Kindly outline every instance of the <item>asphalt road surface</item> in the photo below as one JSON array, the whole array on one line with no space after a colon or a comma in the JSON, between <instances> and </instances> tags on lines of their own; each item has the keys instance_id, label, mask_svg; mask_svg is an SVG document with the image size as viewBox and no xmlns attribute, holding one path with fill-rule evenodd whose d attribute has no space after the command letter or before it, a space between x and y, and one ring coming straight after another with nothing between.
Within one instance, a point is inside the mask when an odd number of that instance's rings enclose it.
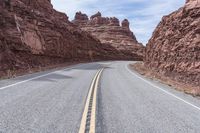
<instances>
[{"instance_id":1,"label":"asphalt road surface","mask_svg":"<svg viewBox=\"0 0 200 133\"><path fill-rule=\"evenodd\" d=\"M48 71L18 77L13 79L3 80L0 81L0 133L78 133L80 128L82 118L89 90L92 82L97 72L102 68L104 68L98 84L96 106L96 113L95 124L97 133L200 133L200 100L189 95L179 92L168 86L153 80L147 79L135 72L129 69L128 64L135 62L119 61L114 62L98 62L75 65L62 70Z\"/></svg>"}]
</instances>

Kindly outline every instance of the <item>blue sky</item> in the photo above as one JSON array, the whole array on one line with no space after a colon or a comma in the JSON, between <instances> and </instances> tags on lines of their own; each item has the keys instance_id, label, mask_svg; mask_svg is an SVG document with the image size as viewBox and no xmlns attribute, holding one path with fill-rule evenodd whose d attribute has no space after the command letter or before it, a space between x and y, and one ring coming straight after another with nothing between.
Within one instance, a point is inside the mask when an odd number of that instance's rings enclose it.
<instances>
[{"instance_id":1,"label":"blue sky","mask_svg":"<svg viewBox=\"0 0 200 133\"><path fill-rule=\"evenodd\" d=\"M85 13L90 16L94 14L98 11L100 11L101 12L103 16L109 17L113 17L114 16L122 20L126 18L128 19L130 23L130 27L136 36L138 41L143 43L145 45L151 37L152 33L157 25L160 21L162 17L162 16L167 15L172 12L184 5L185 1L186 0L52 0L52 3L55 9L59 11L64 12L68 15L71 21L74 17L75 13L78 11Z\"/></svg>"}]
</instances>

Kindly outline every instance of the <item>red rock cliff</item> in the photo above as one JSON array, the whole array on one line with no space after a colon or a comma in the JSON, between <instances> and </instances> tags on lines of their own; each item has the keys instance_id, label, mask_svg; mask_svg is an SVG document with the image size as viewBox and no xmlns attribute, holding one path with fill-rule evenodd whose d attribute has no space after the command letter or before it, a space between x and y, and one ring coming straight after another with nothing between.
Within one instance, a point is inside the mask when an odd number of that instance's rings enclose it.
<instances>
[{"instance_id":1,"label":"red rock cliff","mask_svg":"<svg viewBox=\"0 0 200 133\"><path fill-rule=\"evenodd\" d=\"M94 15L91 16L89 20L88 17L86 14L82 14L81 12L77 12L73 21L73 23L80 27L83 30L88 32L101 41L101 43L111 46L115 48L121 53L125 56L122 57L122 59L129 59L142 60L143 56L143 52L144 48L142 44L138 43L138 42L135 36L131 31L129 27L129 22L127 19L123 20L121 26L119 21L117 18L113 17L107 18L109 17L102 17L101 13L99 12Z\"/></svg>"},{"instance_id":2,"label":"red rock cliff","mask_svg":"<svg viewBox=\"0 0 200 133\"><path fill-rule=\"evenodd\" d=\"M75 25L68 21L68 17L63 13L58 12L54 10L49 0L0 0L0 76L8 70L27 69L40 66L46 66L60 63L68 61L81 60L81 61L88 60L110 59L119 58L108 52L115 50L114 48L102 45L99 40L94 38L89 34L79 29ZM82 19L88 19L83 17Z\"/></svg>"},{"instance_id":3,"label":"red rock cliff","mask_svg":"<svg viewBox=\"0 0 200 133\"><path fill-rule=\"evenodd\" d=\"M157 27L147 45L146 52L145 64L152 69L157 70L161 73L174 79L182 82L200 86L200 0L187 0L186 5L178 10L167 16L165 16Z\"/></svg>"}]
</instances>

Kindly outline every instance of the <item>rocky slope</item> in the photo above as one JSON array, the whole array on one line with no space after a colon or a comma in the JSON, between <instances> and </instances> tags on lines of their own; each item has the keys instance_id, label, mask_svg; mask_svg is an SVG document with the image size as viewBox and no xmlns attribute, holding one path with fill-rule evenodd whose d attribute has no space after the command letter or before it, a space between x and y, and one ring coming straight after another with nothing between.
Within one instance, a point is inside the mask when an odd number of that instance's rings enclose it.
<instances>
[{"instance_id":1,"label":"rocky slope","mask_svg":"<svg viewBox=\"0 0 200 133\"><path fill-rule=\"evenodd\" d=\"M191 84L196 86L200 86L200 0L187 0L185 6L167 16L164 16L162 20L159 24L154 32L152 37L147 44L145 61L145 65L152 69L157 71L178 81L185 83Z\"/></svg>"},{"instance_id":2,"label":"rocky slope","mask_svg":"<svg viewBox=\"0 0 200 133\"><path fill-rule=\"evenodd\" d=\"M25 70L37 67L49 66L49 65L62 63L68 61L84 61L112 59L116 59L120 58L120 54L116 52L115 48L101 44L99 40L93 37L89 34L83 31L78 28L68 20L68 18L65 14L55 11L49 0L0 0L0 75L4 75L9 71L21 70L19 69Z\"/></svg>"},{"instance_id":3,"label":"rocky slope","mask_svg":"<svg viewBox=\"0 0 200 133\"><path fill-rule=\"evenodd\" d=\"M143 52L144 48L142 44L138 43L138 42L135 36L131 31L129 27L129 21L126 19L122 21L121 26L118 19L114 17L109 18L107 17L102 17L101 13L99 12L94 15L93 14L90 18L90 20L87 15L80 12L77 12L73 21L74 24L78 26L83 30L88 32L101 41L101 43L105 44L109 46L109 45L117 49L120 53L124 55L123 58L124 59L129 59L142 60L143 56Z\"/></svg>"}]
</instances>

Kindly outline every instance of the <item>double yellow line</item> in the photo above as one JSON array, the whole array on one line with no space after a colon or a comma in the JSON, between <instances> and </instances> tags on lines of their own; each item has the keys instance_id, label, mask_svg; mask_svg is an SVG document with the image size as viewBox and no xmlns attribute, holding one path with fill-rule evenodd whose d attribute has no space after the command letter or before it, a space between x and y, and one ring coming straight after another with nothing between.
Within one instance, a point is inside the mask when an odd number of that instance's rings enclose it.
<instances>
[{"instance_id":1,"label":"double yellow line","mask_svg":"<svg viewBox=\"0 0 200 133\"><path fill-rule=\"evenodd\" d=\"M91 133L95 133L96 116L96 107L97 95L97 91L98 85L100 78L102 71L103 73L104 68L103 68L99 70L96 74L91 84L89 92L87 98L84 110L82 117L81 123L79 131L79 133L83 133L87 132Z\"/></svg>"}]
</instances>

